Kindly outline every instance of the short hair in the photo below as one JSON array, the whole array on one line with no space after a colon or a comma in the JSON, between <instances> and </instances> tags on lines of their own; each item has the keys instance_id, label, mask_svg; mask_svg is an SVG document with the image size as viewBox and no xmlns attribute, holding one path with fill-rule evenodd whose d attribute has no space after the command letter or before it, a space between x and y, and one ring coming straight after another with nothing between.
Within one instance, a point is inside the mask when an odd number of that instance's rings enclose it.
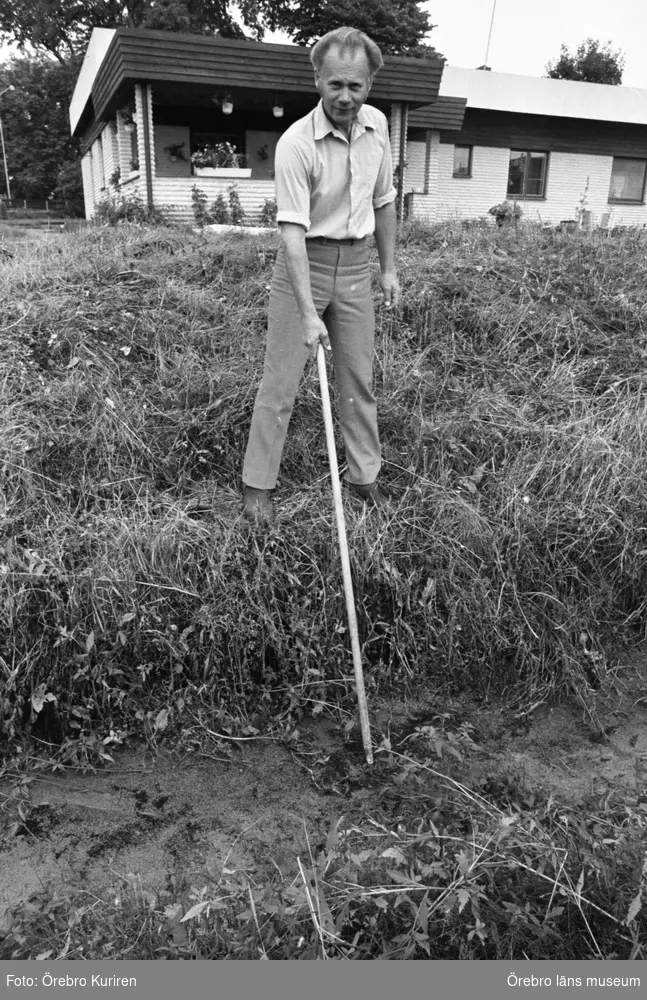
<instances>
[{"instance_id":1,"label":"short hair","mask_svg":"<svg viewBox=\"0 0 647 1000\"><path fill-rule=\"evenodd\" d=\"M363 32L355 28L344 26L328 32L320 38L311 50L310 57L313 66L316 72L320 72L325 58L330 49L337 47L342 52L354 53L360 50L364 51L368 60L370 76L374 76L384 63L381 52L377 44Z\"/></svg>"}]
</instances>

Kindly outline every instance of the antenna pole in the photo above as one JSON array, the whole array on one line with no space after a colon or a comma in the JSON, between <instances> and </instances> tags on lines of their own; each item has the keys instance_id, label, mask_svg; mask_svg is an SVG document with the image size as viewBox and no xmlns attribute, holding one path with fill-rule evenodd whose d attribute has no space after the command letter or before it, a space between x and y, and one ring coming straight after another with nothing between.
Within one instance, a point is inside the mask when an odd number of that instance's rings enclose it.
<instances>
[{"instance_id":1,"label":"antenna pole","mask_svg":"<svg viewBox=\"0 0 647 1000\"><path fill-rule=\"evenodd\" d=\"M497 0L494 0L490 25L485 56L484 65L486 69L488 65L488 58L491 38L495 16L496 8L497 4Z\"/></svg>"}]
</instances>

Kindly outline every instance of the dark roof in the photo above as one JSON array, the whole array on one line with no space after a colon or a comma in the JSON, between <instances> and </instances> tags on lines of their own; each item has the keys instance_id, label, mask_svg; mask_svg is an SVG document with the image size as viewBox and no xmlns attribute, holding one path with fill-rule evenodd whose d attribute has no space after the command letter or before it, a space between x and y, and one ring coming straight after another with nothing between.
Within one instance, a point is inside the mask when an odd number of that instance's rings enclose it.
<instances>
[{"instance_id":1,"label":"dark roof","mask_svg":"<svg viewBox=\"0 0 647 1000\"><path fill-rule=\"evenodd\" d=\"M408 119L408 126L410 131L433 129L447 131L458 131L462 128L468 99L458 97L440 96L435 103L429 106L411 110Z\"/></svg>"},{"instance_id":2,"label":"dark roof","mask_svg":"<svg viewBox=\"0 0 647 1000\"><path fill-rule=\"evenodd\" d=\"M316 95L308 47L262 43L249 40L123 28L118 27L92 86L92 108L87 107L77 126L77 134L87 128L93 110L95 119L104 121L112 117L131 90L133 81L146 81L163 88L181 88L184 94L213 92L214 88L225 87L229 90L266 91ZM431 104L438 96L443 64L440 58L418 59L399 56L386 56L384 65L376 77L371 92L371 100L408 102L411 108Z\"/></svg>"}]
</instances>

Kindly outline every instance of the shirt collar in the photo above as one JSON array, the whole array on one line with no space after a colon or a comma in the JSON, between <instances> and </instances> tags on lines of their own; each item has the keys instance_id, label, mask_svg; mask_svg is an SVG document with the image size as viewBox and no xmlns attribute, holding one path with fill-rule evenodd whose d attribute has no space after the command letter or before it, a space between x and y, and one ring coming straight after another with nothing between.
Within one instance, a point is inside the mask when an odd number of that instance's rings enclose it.
<instances>
[{"instance_id":1,"label":"shirt collar","mask_svg":"<svg viewBox=\"0 0 647 1000\"><path fill-rule=\"evenodd\" d=\"M336 128L330 121L324 111L321 98L313 112L314 134L314 140L320 140L330 133L341 137L346 138L341 131ZM352 137L355 137L364 133L367 128L372 128L368 121L364 109L362 105L357 115L353 126Z\"/></svg>"}]
</instances>

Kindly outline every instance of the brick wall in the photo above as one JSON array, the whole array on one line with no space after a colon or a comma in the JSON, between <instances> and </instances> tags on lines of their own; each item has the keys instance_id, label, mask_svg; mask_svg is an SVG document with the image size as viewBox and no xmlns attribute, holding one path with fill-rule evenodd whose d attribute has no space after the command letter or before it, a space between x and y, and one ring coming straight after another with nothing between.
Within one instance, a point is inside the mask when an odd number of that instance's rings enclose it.
<instances>
[{"instance_id":1,"label":"brick wall","mask_svg":"<svg viewBox=\"0 0 647 1000\"><path fill-rule=\"evenodd\" d=\"M407 158L408 164L406 174L406 185L405 189L407 192L414 191L425 192L425 186L426 142L418 141L409 141L407 151Z\"/></svg>"},{"instance_id":2,"label":"brick wall","mask_svg":"<svg viewBox=\"0 0 647 1000\"><path fill-rule=\"evenodd\" d=\"M504 199L507 185L509 155L508 150L474 146L472 158L472 178L453 178L454 145L436 143L432 148L433 155L430 173L430 189L427 195L414 194L409 197L410 215L429 221L438 221L454 218L475 218L486 216L489 208Z\"/></svg>"},{"instance_id":3,"label":"brick wall","mask_svg":"<svg viewBox=\"0 0 647 1000\"><path fill-rule=\"evenodd\" d=\"M609 205L608 197L613 158L609 156L553 152L549 156L545 199L517 199L526 220L554 224L577 217L578 209L584 208L591 213L591 224L599 225L603 218L611 225L647 225L647 205ZM472 156L472 177L453 178L454 144L442 143L437 148L437 192L432 191L434 171L430 170L430 191L426 194L413 193L409 198L409 214L431 222L453 218L484 218L492 206L506 199L509 161L509 149L474 145ZM415 192L419 186L420 142L409 142L409 150L415 150L409 157L410 171L407 181L407 190ZM586 190L586 198L583 207L580 201Z\"/></svg>"},{"instance_id":4,"label":"brick wall","mask_svg":"<svg viewBox=\"0 0 647 1000\"><path fill-rule=\"evenodd\" d=\"M563 220L576 218L578 210L583 207L592 213L592 225L599 225L603 215L610 215L609 224L614 225L642 225L647 223L647 205L609 205L608 198L614 157L566 153L550 153L549 159L545 201L520 201L525 218L554 224ZM585 203L580 205L584 194Z\"/></svg>"},{"instance_id":5,"label":"brick wall","mask_svg":"<svg viewBox=\"0 0 647 1000\"><path fill-rule=\"evenodd\" d=\"M194 185L207 196L207 208L211 205L220 192L228 202L228 188L235 182L240 202L246 216L245 221L256 222L266 200L275 200L274 180L260 180L242 179L237 181L226 178L213 177L175 178L156 176L153 181L155 206L167 211L175 222L193 223L194 219L192 207L192 189Z\"/></svg>"},{"instance_id":6,"label":"brick wall","mask_svg":"<svg viewBox=\"0 0 647 1000\"><path fill-rule=\"evenodd\" d=\"M82 157L81 162L82 179L84 196L85 214L86 218L91 218L94 214L94 206L95 202L94 197L92 164L92 155L91 151L87 151Z\"/></svg>"},{"instance_id":7,"label":"brick wall","mask_svg":"<svg viewBox=\"0 0 647 1000\"><path fill-rule=\"evenodd\" d=\"M116 129L115 123L110 123L104 129L101 135L102 145L103 164L105 185L108 189L110 185L110 180L119 162Z\"/></svg>"},{"instance_id":8,"label":"brick wall","mask_svg":"<svg viewBox=\"0 0 647 1000\"><path fill-rule=\"evenodd\" d=\"M102 197L104 192L105 184L103 164L103 157L101 137L99 136L94 141L90 149L91 157L90 162L91 166L93 201L92 210L93 214L97 203Z\"/></svg>"},{"instance_id":9,"label":"brick wall","mask_svg":"<svg viewBox=\"0 0 647 1000\"><path fill-rule=\"evenodd\" d=\"M134 151L134 143L133 134L126 132L123 120L120 113L117 113L117 165L120 170L121 180L123 181L128 178L131 172L131 161Z\"/></svg>"}]
</instances>

